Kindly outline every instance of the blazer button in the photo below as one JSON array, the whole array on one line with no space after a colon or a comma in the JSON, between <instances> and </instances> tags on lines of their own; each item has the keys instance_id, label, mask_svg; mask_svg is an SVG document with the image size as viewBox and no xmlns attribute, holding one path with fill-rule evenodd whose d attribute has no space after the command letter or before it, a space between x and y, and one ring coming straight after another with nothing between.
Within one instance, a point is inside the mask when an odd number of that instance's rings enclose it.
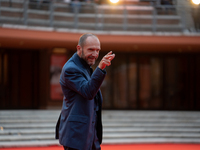
<instances>
[{"instance_id":1,"label":"blazer button","mask_svg":"<svg viewBox=\"0 0 200 150\"><path fill-rule=\"evenodd\" d=\"M96 110L96 108L93 109Z\"/></svg>"},{"instance_id":2,"label":"blazer button","mask_svg":"<svg viewBox=\"0 0 200 150\"><path fill-rule=\"evenodd\" d=\"M91 122L94 123L94 121Z\"/></svg>"}]
</instances>

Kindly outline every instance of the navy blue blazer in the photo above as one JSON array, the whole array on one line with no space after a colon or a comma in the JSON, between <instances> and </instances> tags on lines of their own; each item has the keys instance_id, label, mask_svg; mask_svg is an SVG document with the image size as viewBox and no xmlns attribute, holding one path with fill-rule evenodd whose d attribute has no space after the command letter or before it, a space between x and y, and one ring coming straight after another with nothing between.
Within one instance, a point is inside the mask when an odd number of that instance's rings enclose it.
<instances>
[{"instance_id":1,"label":"navy blue blazer","mask_svg":"<svg viewBox=\"0 0 200 150\"><path fill-rule=\"evenodd\" d=\"M63 100L63 104L60 116L60 118L57 123L56 128L56 138L58 138L61 145L73 148L80 150L89 150L92 146L94 134L93 129L94 120L93 119L96 112L97 114L97 127L96 125L97 134L100 144L102 143L102 123L101 118L102 96L100 91L100 87L105 77L106 72L97 67L94 71L90 77L90 66L82 59L75 53L66 63L63 67L60 78L60 82L64 96ZM95 111L94 105L94 99L97 94L98 96L99 111Z\"/></svg>"}]
</instances>

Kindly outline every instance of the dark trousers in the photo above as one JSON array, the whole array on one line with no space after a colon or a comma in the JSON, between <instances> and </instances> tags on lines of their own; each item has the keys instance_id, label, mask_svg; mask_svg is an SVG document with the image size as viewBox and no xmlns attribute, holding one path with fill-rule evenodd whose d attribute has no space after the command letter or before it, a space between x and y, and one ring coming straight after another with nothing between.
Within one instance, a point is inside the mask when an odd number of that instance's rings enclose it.
<instances>
[{"instance_id":1,"label":"dark trousers","mask_svg":"<svg viewBox=\"0 0 200 150\"><path fill-rule=\"evenodd\" d=\"M71 148L64 146L63 145L64 149L65 150L76 150L78 149ZM96 150L94 147L91 149ZM101 149L100 148L100 150L101 150Z\"/></svg>"},{"instance_id":2,"label":"dark trousers","mask_svg":"<svg viewBox=\"0 0 200 150\"><path fill-rule=\"evenodd\" d=\"M64 149L65 150L76 150L78 149L71 148L64 146L63 145Z\"/></svg>"}]
</instances>

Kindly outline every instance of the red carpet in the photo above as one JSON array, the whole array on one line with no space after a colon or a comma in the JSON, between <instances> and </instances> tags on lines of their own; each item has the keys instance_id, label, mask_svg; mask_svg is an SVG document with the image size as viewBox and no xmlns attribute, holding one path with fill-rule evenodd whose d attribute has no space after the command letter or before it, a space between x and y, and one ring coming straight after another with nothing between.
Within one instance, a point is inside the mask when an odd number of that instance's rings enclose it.
<instances>
[{"instance_id":1,"label":"red carpet","mask_svg":"<svg viewBox=\"0 0 200 150\"><path fill-rule=\"evenodd\" d=\"M200 144L125 144L123 145L102 145L102 150L200 150ZM0 148L0 150L63 150L63 148L59 146L52 146L48 147L31 147L13 148Z\"/></svg>"}]
</instances>

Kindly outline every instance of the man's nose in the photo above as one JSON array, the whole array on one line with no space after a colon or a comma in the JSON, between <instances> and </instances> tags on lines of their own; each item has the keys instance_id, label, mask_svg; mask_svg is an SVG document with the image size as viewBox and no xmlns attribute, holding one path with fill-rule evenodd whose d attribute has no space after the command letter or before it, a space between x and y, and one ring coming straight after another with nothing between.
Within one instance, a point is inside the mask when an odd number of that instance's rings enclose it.
<instances>
[{"instance_id":1,"label":"man's nose","mask_svg":"<svg viewBox=\"0 0 200 150\"><path fill-rule=\"evenodd\" d=\"M98 57L99 53L98 51L94 51L93 54L94 57Z\"/></svg>"}]
</instances>

